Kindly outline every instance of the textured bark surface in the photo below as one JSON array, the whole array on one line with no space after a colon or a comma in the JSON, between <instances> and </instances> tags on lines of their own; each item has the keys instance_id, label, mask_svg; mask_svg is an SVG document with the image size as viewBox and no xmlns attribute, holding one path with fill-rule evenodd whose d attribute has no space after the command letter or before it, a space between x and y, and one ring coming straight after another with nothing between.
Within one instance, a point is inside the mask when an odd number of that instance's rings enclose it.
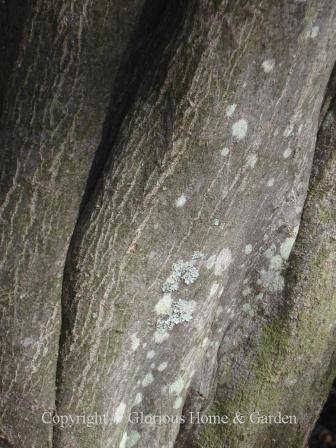
<instances>
[{"instance_id":1,"label":"textured bark surface","mask_svg":"<svg viewBox=\"0 0 336 448\"><path fill-rule=\"evenodd\" d=\"M311 430L336 375L335 339L336 325L336 258L335 254L336 228L335 180L336 176L336 105L334 101L321 126L318 136L308 196L304 208L297 240L285 274L286 283L279 312L266 317L258 301L252 300L250 305L258 317L258 329L250 322L239 322L239 328L235 323L226 334L220 349L216 374L215 398L211 408L205 412L212 414L233 414L239 409L241 413L247 416L256 411L263 415L276 415L279 411L284 415L296 415L298 425L255 425L248 421L243 425L230 425L224 428L207 426L195 442L195 446L204 447L288 447L305 447ZM183 441L188 437L182 431L179 446L184 446ZM263 300L274 300L268 292Z\"/></svg>"},{"instance_id":2,"label":"textured bark surface","mask_svg":"<svg viewBox=\"0 0 336 448\"><path fill-rule=\"evenodd\" d=\"M236 347L224 341L231 328L247 328L252 340L260 334L266 320L278 315L283 303L284 270L297 234L312 163L320 110L327 82L335 61L336 7L333 1L283 2L244 1L226 2L203 0L184 4L183 24L165 47L152 75L145 77L121 127L103 174L81 216L73 237L66 268L63 299L64 322L57 402L59 414L107 413L112 424L90 428L75 426L55 430L55 447L148 447L172 447L180 425L152 425L127 423L131 412L175 415L181 413L188 391L191 395L191 409L202 408L216 377L218 351L222 340L226 359L235 358ZM201 446L222 446L222 436L209 432L200 441ZM241 363L241 378L251 367ZM231 441L234 446L239 435L233 434ZM218 389L217 399L227 396ZM264 382L273 380L270 371ZM220 359L220 373L226 363Z\"/></svg>"},{"instance_id":3,"label":"textured bark surface","mask_svg":"<svg viewBox=\"0 0 336 448\"><path fill-rule=\"evenodd\" d=\"M303 448L335 372L335 327L335 152L336 138L335 75L326 88L336 57L336 3L332 0L189 0L57 1L35 0L29 4L15 0L0 4L0 24L7 24L0 56L5 60L0 79L2 167L0 182L1 385L0 444L16 447L92 448L182 448L191 447L214 448ZM251 425L180 425L178 417L191 411L212 414L284 413L298 416L299 426ZM109 419L106 425L69 424L63 428L41 423L45 410L72 417L96 413ZM136 421L140 413L176 416L174 424L151 424Z\"/></svg>"},{"instance_id":4,"label":"textured bark surface","mask_svg":"<svg viewBox=\"0 0 336 448\"><path fill-rule=\"evenodd\" d=\"M35 0L25 5L21 1L1 2L1 20L7 25L0 54L5 58L0 81L2 103L1 132L2 163L0 188L1 202L0 214L1 290L1 360L1 436L15 447L51 447L52 427L42 424L41 415L44 409L54 409L56 364L58 352L60 321L62 280L65 259L91 164L100 139L111 90L121 58L141 10L142 0L94 1ZM21 33L20 23L24 23Z\"/></svg>"}]
</instances>

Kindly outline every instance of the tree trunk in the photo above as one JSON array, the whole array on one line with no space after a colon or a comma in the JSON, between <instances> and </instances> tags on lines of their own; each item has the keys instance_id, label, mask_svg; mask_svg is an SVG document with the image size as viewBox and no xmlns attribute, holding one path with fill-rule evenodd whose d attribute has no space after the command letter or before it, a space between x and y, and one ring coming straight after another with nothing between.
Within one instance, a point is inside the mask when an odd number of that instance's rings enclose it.
<instances>
[{"instance_id":1,"label":"tree trunk","mask_svg":"<svg viewBox=\"0 0 336 448\"><path fill-rule=\"evenodd\" d=\"M326 399L336 374L335 342L336 322L336 262L335 251L336 230L335 226L336 128L336 104L335 99L319 130L309 191L304 208L299 233L285 274L286 284L282 295L278 299L280 304L279 311L265 314L265 301L275 303L272 295L268 290L262 298L263 303L255 299L250 306L259 322L239 319L225 335L221 345L215 372L216 380L214 403L206 410L206 414L224 414L234 415L239 410L245 417L245 425L207 426L196 435L195 446L211 448L221 446L219 442L225 440L225 446L244 448L270 447L289 448L306 447L310 432L318 416L322 404ZM298 424L255 424L259 415L277 415L279 411L284 416L295 416ZM182 431L178 445L182 447L194 429L189 426L188 431ZM190 411L196 412L198 406L191 393ZM193 386L202 390L203 385L199 378Z\"/></svg>"},{"instance_id":2,"label":"tree trunk","mask_svg":"<svg viewBox=\"0 0 336 448\"><path fill-rule=\"evenodd\" d=\"M78 1L74 3L62 1L36 0L22 10L20 1L1 5L7 9L8 30L3 51L6 63L1 76L1 94L6 91L1 122L2 167L0 188L1 192L1 337L1 425L2 437L16 447L46 447L52 444L52 427L41 423L41 415L44 410L55 408L55 379L59 340L62 280L65 259L91 164L100 139L111 90L122 55L141 10L142 0L112 1ZM16 42L12 30L20 19L25 25Z\"/></svg>"},{"instance_id":3,"label":"tree trunk","mask_svg":"<svg viewBox=\"0 0 336 448\"><path fill-rule=\"evenodd\" d=\"M77 426L55 429L55 446L87 447L98 441L104 447L132 446L135 440L138 447L171 446L179 430L179 423L153 426L128 421L131 413L180 415L194 374L201 378L202 389L210 392L220 343L228 329L249 323L256 334L264 321L262 315L277 316L282 303L284 284L283 271L295 240L308 185L322 100L335 59L335 50L330 43L335 38L336 8L332 2L293 3L289 1L269 4L241 1L233 3L202 1L186 4L183 25L164 50L153 76L144 78L137 97L125 118L102 176L75 230L66 269L63 301L65 320L59 375L58 414L107 414L114 424L87 429ZM233 346L224 356L230 358L236 352ZM255 301L260 302L260 312L256 310ZM212 446L221 446L220 438Z\"/></svg>"},{"instance_id":4,"label":"tree trunk","mask_svg":"<svg viewBox=\"0 0 336 448\"><path fill-rule=\"evenodd\" d=\"M195 447L303 447L335 371L332 339L336 317L333 309L335 220L332 184L335 173L335 127L334 81L326 87L336 60L336 3L331 0L260 0L173 0L81 1L75 2L36 0L16 19L20 39L5 51L6 65L0 78L1 122L4 168L1 177L1 245L2 347L1 438L16 447L90 448ZM243 414L247 420L243 425L192 425L190 411L206 415ZM254 425L247 418L254 411L267 415L279 412L296 415L300 425ZM109 424L75 424L82 415L106 417ZM142 422L141 415L173 416L167 424ZM51 419L53 413L76 420L63 426ZM312 164L314 168L306 200Z\"/></svg>"}]
</instances>

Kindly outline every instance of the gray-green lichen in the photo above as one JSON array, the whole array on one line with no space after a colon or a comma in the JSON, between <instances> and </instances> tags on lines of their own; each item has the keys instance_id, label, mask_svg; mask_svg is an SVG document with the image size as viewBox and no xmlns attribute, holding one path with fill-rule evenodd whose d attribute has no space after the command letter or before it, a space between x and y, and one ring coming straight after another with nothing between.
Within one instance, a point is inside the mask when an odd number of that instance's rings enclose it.
<instances>
[{"instance_id":1,"label":"gray-green lichen","mask_svg":"<svg viewBox=\"0 0 336 448\"><path fill-rule=\"evenodd\" d=\"M199 270L195 265L197 260L205 256L199 251L195 251L192 256L192 260L188 261L179 260L178 262L173 264L172 272L162 287L162 291L166 293L177 291L179 288L180 281L187 285L192 284L198 278L199 274Z\"/></svg>"},{"instance_id":2,"label":"gray-green lichen","mask_svg":"<svg viewBox=\"0 0 336 448\"><path fill-rule=\"evenodd\" d=\"M168 313L166 318L163 318L158 321L157 326L160 328L165 328L172 329L176 325L191 321L193 317L192 311L193 309L193 302L188 302L184 300L179 300L172 303L170 312Z\"/></svg>"}]
</instances>

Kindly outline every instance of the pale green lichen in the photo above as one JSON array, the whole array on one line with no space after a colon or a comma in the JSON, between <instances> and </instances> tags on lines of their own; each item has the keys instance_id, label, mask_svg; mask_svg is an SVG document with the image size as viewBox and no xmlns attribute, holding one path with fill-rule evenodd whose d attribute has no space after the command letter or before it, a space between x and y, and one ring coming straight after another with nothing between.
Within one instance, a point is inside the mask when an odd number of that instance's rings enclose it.
<instances>
[{"instance_id":1,"label":"pale green lichen","mask_svg":"<svg viewBox=\"0 0 336 448\"><path fill-rule=\"evenodd\" d=\"M127 438L126 444L126 448L132 448L137 444L141 437L139 433L136 431L131 431Z\"/></svg>"},{"instance_id":2,"label":"pale green lichen","mask_svg":"<svg viewBox=\"0 0 336 448\"><path fill-rule=\"evenodd\" d=\"M158 328L163 328L172 329L176 325L192 321L193 316L192 311L194 302L188 302L184 300L177 301L173 301L170 312L166 318L161 318L157 323Z\"/></svg>"},{"instance_id":3,"label":"pale green lichen","mask_svg":"<svg viewBox=\"0 0 336 448\"><path fill-rule=\"evenodd\" d=\"M168 389L170 394L173 394L178 395L183 391L185 384L185 382L183 378L182 377L178 377L169 387Z\"/></svg>"},{"instance_id":4,"label":"pale green lichen","mask_svg":"<svg viewBox=\"0 0 336 448\"><path fill-rule=\"evenodd\" d=\"M162 291L166 293L177 291L179 287L181 280L184 284L189 285L195 282L199 275L198 269L195 265L197 260L203 257L205 255L199 251L195 251L192 256L192 260L188 261L179 260L178 262L173 264L172 272L165 282L162 287Z\"/></svg>"},{"instance_id":5,"label":"pale green lichen","mask_svg":"<svg viewBox=\"0 0 336 448\"><path fill-rule=\"evenodd\" d=\"M142 382L142 386L145 387L146 387L151 384L154 380L154 378L151 372L149 372L144 378Z\"/></svg>"}]
</instances>

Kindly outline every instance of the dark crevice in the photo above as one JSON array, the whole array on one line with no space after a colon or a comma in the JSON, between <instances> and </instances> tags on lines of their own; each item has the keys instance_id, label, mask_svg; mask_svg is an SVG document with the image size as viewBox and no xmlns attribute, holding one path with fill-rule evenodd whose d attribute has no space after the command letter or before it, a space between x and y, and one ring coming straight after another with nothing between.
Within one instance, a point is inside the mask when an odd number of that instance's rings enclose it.
<instances>
[{"instance_id":1,"label":"dark crevice","mask_svg":"<svg viewBox=\"0 0 336 448\"><path fill-rule=\"evenodd\" d=\"M24 22L31 8L30 2L22 0L0 0L0 28L1 32L0 49L0 59L1 63L0 78L0 117L4 107L5 98L12 71L18 56L21 41L24 29Z\"/></svg>"},{"instance_id":2,"label":"dark crevice","mask_svg":"<svg viewBox=\"0 0 336 448\"><path fill-rule=\"evenodd\" d=\"M336 448L336 380L335 380L332 387L327 400L324 406L310 438L309 444L310 448Z\"/></svg>"},{"instance_id":3,"label":"dark crevice","mask_svg":"<svg viewBox=\"0 0 336 448\"><path fill-rule=\"evenodd\" d=\"M161 85L165 78L172 51L167 51L167 47L182 26L188 6L188 1L182 2L175 0L170 1L162 0L147 1L142 12L137 29L131 38L118 71L102 132L102 138L94 157L88 178L85 191L80 208L80 215L87 204L107 161L112 155L115 141L123 121L135 99L147 91L149 85L153 90ZM158 71L158 61L160 61L160 68Z\"/></svg>"},{"instance_id":4,"label":"dark crevice","mask_svg":"<svg viewBox=\"0 0 336 448\"><path fill-rule=\"evenodd\" d=\"M330 125L329 119L335 119L336 115L336 65L335 65L328 85L320 116L320 124L318 136L319 145L317 145L311 177L311 184L320 175L326 162L335 150L333 143L330 139L331 137L329 132L323 132L325 127ZM336 448L336 379L334 379L330 392L317 421L313 429L309 439L309 448ZM329 117L329 114L333 114L333 117ZM330 363L333 364L335 360Z\"/></svg>"}]
</instances>

